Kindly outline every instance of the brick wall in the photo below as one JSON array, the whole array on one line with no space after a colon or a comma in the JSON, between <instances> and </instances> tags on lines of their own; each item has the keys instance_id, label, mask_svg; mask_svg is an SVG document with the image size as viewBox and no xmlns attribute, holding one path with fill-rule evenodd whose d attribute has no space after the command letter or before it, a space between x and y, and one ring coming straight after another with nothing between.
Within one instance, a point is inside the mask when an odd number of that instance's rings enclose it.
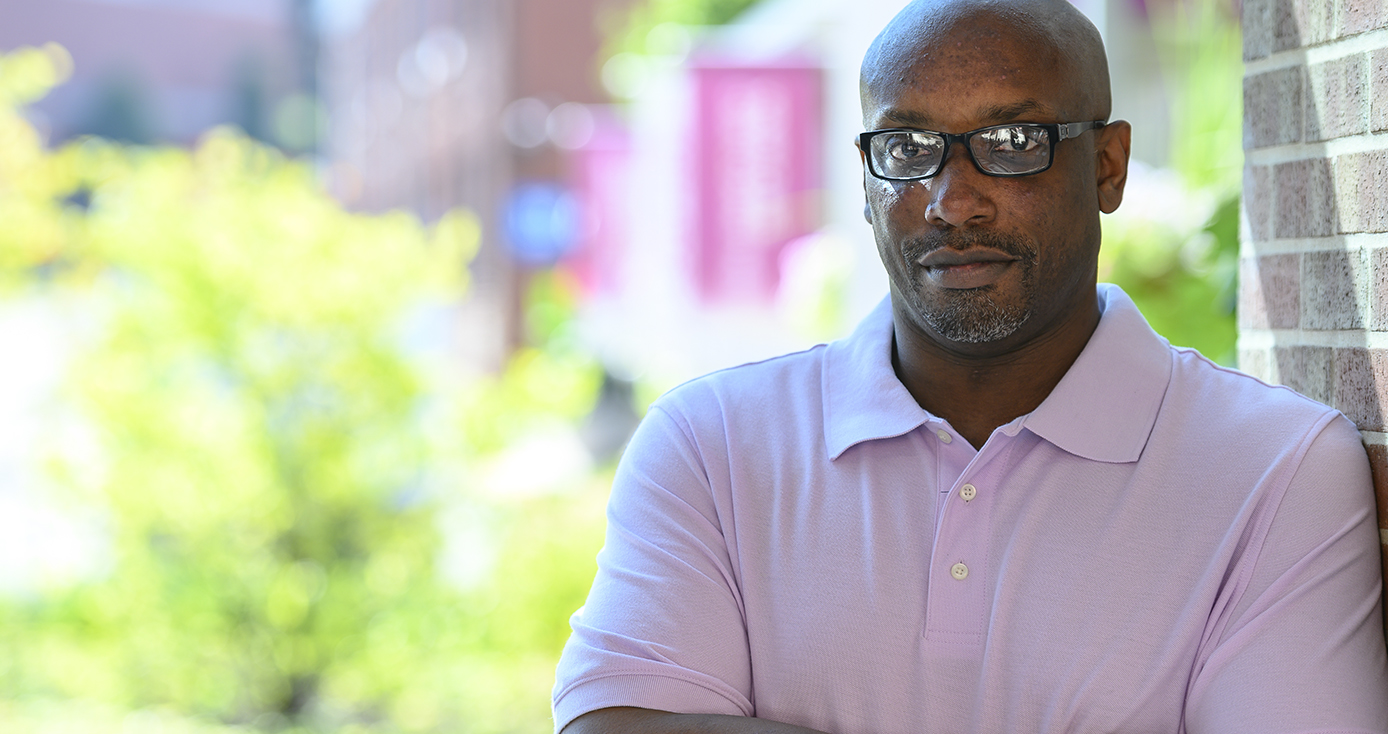
<instances>
[{"instance_id":1,"label":"brick wall","mask_svg":"<svg viewBox=\"0 0 1388 734\"><path fill-rule=\"evenodd\" d=\"M1239 299L1239 360L1242 369L1270 381L1279 382L1340 409L1359 426L1373 466L1381 540L1388 546L1388 399L1388 197L1388 14L1381 0L1243 0L1245 165Z\"/></svg>"}]
</instances>

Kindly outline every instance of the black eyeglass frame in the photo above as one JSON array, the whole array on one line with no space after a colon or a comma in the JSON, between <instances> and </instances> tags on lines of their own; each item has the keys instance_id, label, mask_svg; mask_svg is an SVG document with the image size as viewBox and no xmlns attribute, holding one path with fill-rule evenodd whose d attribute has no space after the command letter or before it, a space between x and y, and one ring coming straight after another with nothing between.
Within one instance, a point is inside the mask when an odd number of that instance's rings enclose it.
<instances>
[{"instance_id":1,"label":"black eyeglass frame","mask_svg":"<svg viewBox=\"0 0 1388 734\"><path fill-rule=\"evenodd\" d=\"M958 134L909 128L890 128L863 132L857 135L857 144L864 157L869 173L876 178L891 181L914 181L932 178L938 174L948 159L951 143L958 142L962 144L975 168L984 175L995 177L1014 177L1036 175L1049 169L1053 163L1056 147L1060 141L1077 137L1087 130L1104 128L1108 123L1104 119L1085 122L1048 123L1017 122L990 126ZM1019 173L998 173L985 170L975 156L969 141L974 135L993 130L1021 126L1038 127L1047 130L1051 141L1045 166L1036 170ZM939 161L931 171L923 175L907 177L890 177L882 175L876 168L870 146L873 137L891 133L927 133L939 136L945 141Z\"/></svg>"}]
</instances>

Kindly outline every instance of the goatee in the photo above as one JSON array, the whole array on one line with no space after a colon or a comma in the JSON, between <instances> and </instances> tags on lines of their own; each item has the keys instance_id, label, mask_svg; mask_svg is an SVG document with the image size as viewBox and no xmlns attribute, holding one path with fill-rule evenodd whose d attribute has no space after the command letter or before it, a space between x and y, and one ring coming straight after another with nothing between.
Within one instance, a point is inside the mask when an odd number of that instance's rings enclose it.
<instances>
[{"instance_id":1,"label":"goatee","mask_svg":"<svg viewBox=\"0 0 1388 734\"><path fill-rule=\"evenodd\" d=\"M1022 299L1016 302L1003 300L994 285L962 290L952 290L928 300L920 294L931 292L924 287L925 270L918 267L911 270L912 284L918 311L929 326L947 340L962 343L983 343L1003 339L1015 333L1031 317L1034 267L1037 261L1037 249L1030 243L1018 238L994 234L977 233L967 234L951 233L913 239L903 244L903 255L907 263L916 263L924 256L942 247L963 251L975 247L984 247L1003 252L1017 258L1015 265L1021 272Z\"/></svg>"}]
</instances>

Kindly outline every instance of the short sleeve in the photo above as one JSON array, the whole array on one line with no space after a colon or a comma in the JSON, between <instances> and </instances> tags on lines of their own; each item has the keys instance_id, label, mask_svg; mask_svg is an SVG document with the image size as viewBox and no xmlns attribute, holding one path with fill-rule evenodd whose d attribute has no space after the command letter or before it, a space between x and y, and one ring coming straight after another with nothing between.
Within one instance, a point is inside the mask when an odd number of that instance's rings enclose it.
<instances>
[{"instance_id":1,"label":"short sleeve","mask_svg":"<svg viewBox=\"0 0 1388 734\"><path fill-rule=\"evenodd\" d=\"M571 618L572 633L559 662L552 702L556 732L584 713L606 707L632 706L685 713L752 715L750 661L742 603L703 459L687 423L656 404L639 426L618 466L609 503L605 544L598 556L598 572L586 603Z\"/></svg>"},{"instance_id":2,"label":"short sleeve","mask_svg":"<svg viewBox=\"0 0 1388 734\"><path fill-rule=\"evenodd\" d=\"M1246 562L1235 568L1225 583L1240 588L1208 632L1187 696L1185 730L1193 734L1272 734L1298 732L1388 733L1388 675L1381 603L1381 563L1374 500L1366 455L1354 426L1338 414L1310 441L1283 492L1269 503L1262 531L1255 532L1245 553Z\"/></svg>"}]
</instances>

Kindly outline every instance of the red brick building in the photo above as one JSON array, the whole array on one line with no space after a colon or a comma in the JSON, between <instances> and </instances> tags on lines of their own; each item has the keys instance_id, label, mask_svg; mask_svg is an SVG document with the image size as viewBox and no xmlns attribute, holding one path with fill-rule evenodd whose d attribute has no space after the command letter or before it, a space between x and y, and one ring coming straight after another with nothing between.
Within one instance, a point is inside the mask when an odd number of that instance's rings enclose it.
<instances>
[{"instance_id":1,"label":"red brick building","mask_svg":"<svg viewBox=\"0 0 1388 734\"><path fill-rule=\"evenodd\" d=\"M1380 3L1360 3L1347 0L1245 0L1243 7L1244 53L1244 144L1246 157L1239 306L1240 368L1337 407L1359 426L1374 472L1382 539L1388 546L1388 206L1388 60L1388 14Z\"/></svg>"},{"instance_id":2,"label":"red brick building","mask_svg":"<svg viewBox=\"0 0 1388 734\"><path fill-rule=\"evenodd\" d=\"M519 307L526 271L512 256L502 213L518 182L563 182L568 174L561 130L566 113L585 114L586 106L607 100L599 82L600 21L618 16L631 0L376 0L359 16L327 32L321 69L322 91L332 124L324 154L331 167L333 186L346 205L367 210L406 208L429 220L454 207L466 207L482 219L483 243L473 266L473 296L463 313L459 331L468 335L463 347L471 363L494 368L523 338Z\"/></svg>"}]
</instances>

